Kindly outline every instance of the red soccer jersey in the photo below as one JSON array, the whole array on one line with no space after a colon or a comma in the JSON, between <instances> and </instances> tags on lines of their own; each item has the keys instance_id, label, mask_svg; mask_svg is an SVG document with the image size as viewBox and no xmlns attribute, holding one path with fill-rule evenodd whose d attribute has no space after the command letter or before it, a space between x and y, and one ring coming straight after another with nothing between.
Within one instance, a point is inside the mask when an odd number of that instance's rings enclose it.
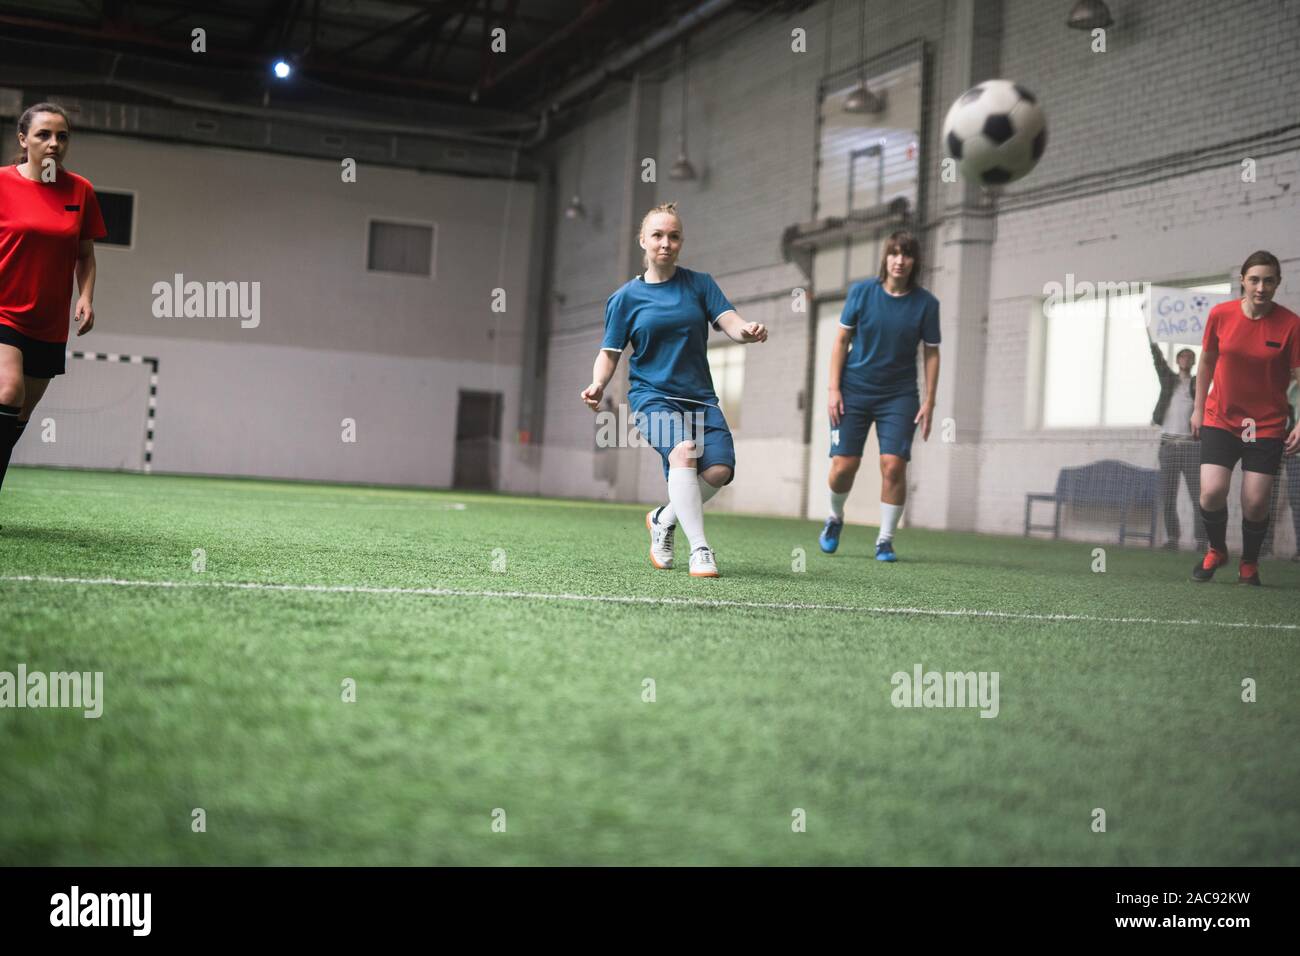
<instances>
[{"instance_id":1,"label":"red soccer jersey","mask_svg":"<svg viewBox=\"0 0 1300 956\"><path fill-rule=\"evenodd\" d=\"M1243 314L1240 299L1216 305L1209 314L1203 338L1203 349L1219 355L1206 405L1204 425L1219 428L1241 436L1247 418L1254 420L1256 438L1285 438L1288 415L1287 390L1295 368L1300 368L1300 317L1275 302L1268 314L1261 318L1252 319Z\"/></svg>"},{"instance_id":2,"label":"red soccer jersey","mask_svg":"<svg viewBox=\"0 0 1300 956\"><path fill-rule=\"evenodd\" d=\"M35 182L24 177L15 165L0 167L0 322L33 339L62 344L68 340L71 297L80 240L102 238L107 232L91 182L72 172L60 170L54 183Z\"/></svg>"}]
</instances>

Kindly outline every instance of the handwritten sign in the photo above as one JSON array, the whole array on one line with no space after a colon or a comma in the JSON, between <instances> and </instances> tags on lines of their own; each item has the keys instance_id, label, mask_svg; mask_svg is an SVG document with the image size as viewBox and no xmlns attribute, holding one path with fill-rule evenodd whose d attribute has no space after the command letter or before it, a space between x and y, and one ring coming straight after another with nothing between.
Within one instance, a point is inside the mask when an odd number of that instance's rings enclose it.
<instances>
[{"instance_id":1,"label":"handwritten sign","mask_svg":"<svg viewBox=\"0 0 1300 956\"><path fill-rule=\"evenodd\" d=\"M1148 329L1153 341L1200 345L1202 340L1206 321L1211 310L1215 305L1230 300L1233 296L1223 293L1198 292L1186 289L1151 285L1147 290L1142 306Z\"/></svg>"}]
</instances>

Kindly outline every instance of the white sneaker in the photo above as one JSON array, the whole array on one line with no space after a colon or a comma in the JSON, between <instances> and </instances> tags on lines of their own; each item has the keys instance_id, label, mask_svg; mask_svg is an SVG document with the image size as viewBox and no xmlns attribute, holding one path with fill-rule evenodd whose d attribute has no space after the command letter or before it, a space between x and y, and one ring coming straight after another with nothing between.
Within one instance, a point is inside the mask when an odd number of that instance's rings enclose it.
<instances>
[{"instance_id":1,"label":"white sneaker","mask_svg":"<svg viewBox=\"0 0 1300 956\"><path fill-rule=\"evenodd\" d=\"M699 547L691 553L689 567L691 577L718 577L719 575L714 554L709 547Z\"/></svg>"},{"instance_id":2,"label":"white sneaker","mask_svg":"<svg viewBox=\"0 0 1300 956\"><path fill-rule=\"evenodd\" d=\"M664 525L654 521L655 515L662 509L656 508L646 514L646 525L650 533L650 559L654 568L667 570L673 568L674 554L674 541L675 525Z\"/></svg>"}]
</instances>

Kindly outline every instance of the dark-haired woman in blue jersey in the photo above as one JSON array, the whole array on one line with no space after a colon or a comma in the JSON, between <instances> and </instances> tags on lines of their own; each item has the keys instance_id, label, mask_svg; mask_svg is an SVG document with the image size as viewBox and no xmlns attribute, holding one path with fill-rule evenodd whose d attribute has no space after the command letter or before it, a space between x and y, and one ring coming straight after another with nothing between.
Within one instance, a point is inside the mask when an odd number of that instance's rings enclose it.
<instances>
[{"instance_id":1,"label":"dark-haired woman in blue jersey","mask_svg":"<svg viewBox=\"0 0 1300 956\"><path fill-rule=\"evenodd\" d=\"M643 218L638 242L645 253L646 272L625 284L607 300L604 341L594 364L591 384L581 392L581 399L596 412L624 347L632 345L629 369L629 400L638 431L661 456L668 486L668 503L647 513L651 564L660 569L672 568L674 528L679 521L691 546L689 570L692 577L718 577L716 558L704 535L703 504L735 476L734 443L714 390L707 357L707 339L710 326L739 343L764 342L768 331L759 323L745 323L709 274L679 267L676 263L684 237L675 202L658 205Z\"/></svg>"},{"instance_id":2,"label":"dark-haired woman in blue jersey","mask_svg":"<svg viewBox=\"0 0 1300 956\"><path fill-rule=\"evenodd\" d=\"M940 331L938 299L915 282L920 268L920 245L910 233L901 230L891 235L885 244L878 277L856 283L849 290L831 355L828 404L831 429L830 514L818 541L823 552L832 553L837 549L843 526L843 509L861 461L870 425L876 424L882 477L881 523L876 545L876 560L895 562L893 540L906 500L906 472L916 425L920 423L923 440L928 440L938 384ZM918 393L916 362L918 347L924 347L925 398Z\"/></svg>"}]
</instances>

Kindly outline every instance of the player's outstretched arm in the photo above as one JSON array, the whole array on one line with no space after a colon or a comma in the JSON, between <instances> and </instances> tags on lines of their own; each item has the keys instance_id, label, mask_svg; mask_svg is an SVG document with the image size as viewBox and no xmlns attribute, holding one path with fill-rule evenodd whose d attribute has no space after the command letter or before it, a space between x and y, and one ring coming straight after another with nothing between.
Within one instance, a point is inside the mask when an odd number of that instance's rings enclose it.
<instances>
[{"instance_id":1,"label":"player's outstretched arm","mask_svg":"<svg viewBox=\"0 0 1300 956\"><path fill-rule=\"evenodd\" d=\"M592 382L580 394L581 399L593 412L597 411L605 388L612 377L616 368L621 352L616 352L611 349L602 349L598 354L593 366Z\"/></svg>"},{"instance_id":2,"label":"player's outstretched arm","mask_svg":"<svg viewBox=\"0 0 1300 956\"><path fill-rule=\"evenodd\" d=\"M767 341L768 333L766 327L759 323L748 323L743 320L738 313L733 310L724 313L718 317L717 322L720 329L730 338L734 341L745 344Z\"/></svg>"}]
</instances>

